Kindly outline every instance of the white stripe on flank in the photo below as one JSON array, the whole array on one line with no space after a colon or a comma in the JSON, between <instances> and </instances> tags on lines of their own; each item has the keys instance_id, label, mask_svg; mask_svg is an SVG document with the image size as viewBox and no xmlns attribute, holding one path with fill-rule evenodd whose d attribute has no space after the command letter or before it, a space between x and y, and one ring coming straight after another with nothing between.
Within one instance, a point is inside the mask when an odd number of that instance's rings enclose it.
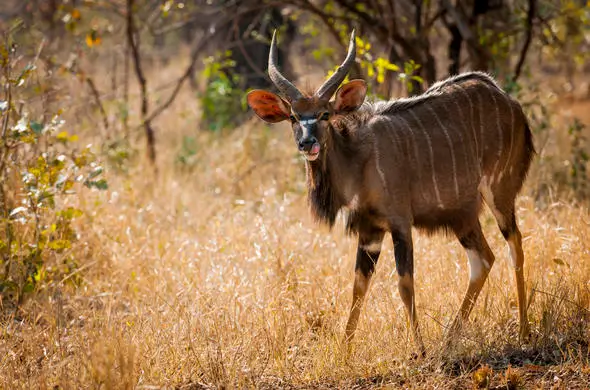
<instances>
[{"instance_id":1,"label":"white stripe on flank","mask_svg":"<svg viewBox=\"0 0 590 390\"><path fill-rule=\"evenodd\" d=\"M473 149L473 143L469 142L467 144L464 140L463 133L468 131L467 123L462 109L460 104L458 100L454 99L453 100L459 112L461 119L462 126L458 130L458 134L461 147L462 145L465 149L465 153L463 153L465 162L465 168L464 172L467 174L470 173L470 168L472 165L469 160L469 153L474 160L476 153ZM442 104L446 111L451 112L447 108L443 100ZM467 151L467 146L470 146L470 152Z\"/></svg>"},{"instance_id":2,"label":"white stripe on flank","mask_svg":"<svg viewBox=\"0 0 590 390\"><path fill-rule=\"evenodd\" d=\"M416 171L417 175L419 190L420 194L425 201L427 199L426 194L424 190L424 184L422 181L422 175L421 170L419 166L419 154L414 133L414 131L407 121L401 116L396 116L391 119L399 119L401 123L405 130L409 131L409 137L405 137L407 150L406 150L408 158L410 158L410 154L412 154L414 159L408 162L416 167Z\"/></svg>"},{"instance_id":3,"label":"white stripe on flank","mask_svg":"<svg viewBox=\"0 0 590 390\"><path fill-rule=\"evenodd\" d=\"M475 144L476 157L478 164L479 168L480 155L479 150L479 146L476 134L474 117L475 115L473 102L469 94L462 85L458 84L456 85L466 98L467 98L470 109L470 121L468 122L470 126ZM481 169L478 170L481 171Z\"/></svg>"},{"instance_id":4,"label":"white stripe on flank","mask_svg":"<svg viewBox=\"0 0 590 390\"><path fill-rule=\"evenodd\" d=\"M496 114L496 118L498 133L498 155L492 171L492 184L496 182L496 178L499 181L502 175L502 172L499 173L499 177L495 177L499 163L501 158L503 142L503 136L498 103L496 97L494 93L489 86L488 89L492 98Z\"/></svg>"},{"instance_id":5,"label":"white stripe on flank","mask_svg":"<svg viewBox=\"0 0 590 390\"><path fill-rule=\"evenodd\" d=\"M407 159L406 161L416 167L416 171L418 178L417 183L420 187L419 192L422 198L426 200L426 196L424 190L424 184L422 181L422 176L421 171L417 165L418 161L418 155L419 155L414 138L413 130L407 122L406 120L398 116L394 116L387 119L385 131L388 138L397 149L398 152L403 153ZM411 140L398 129L400 123L396 121L398 118L402 122L401 124L410 134ZM414 161L409 161L412 148L414 151ZM405 151L403 148L405 145Z\"/></svg>"},{"instance_id":6,"label":"white stripe on flank","mask_svg":"<svg viewBox=\"0 0 590 390\"><path fill-rule=\"evenodd\" d=\"M422 132L425 136L429 148L432 172L432 177L435 193L437 199L438 205L440 208L444 207L443 203L442 203L438 186L435 173L435 169L434 156L433 149L430 137L423 125L421 121L412 110L409 110L410 113L417 122ZM406 121L403 118L401 119Z\"/></svg>"},{"instance_id":7,"label":"white stripe on flank","mask_svg":"<svg viewBox=\"0 0 590 390\"><path fill-rule=\"evenodd\" d=\"M376 168L380 177L383 187L387 194L388 191L386 183L385 175L380 165L380 156L375 137L373 135L373 145L375 156L375 160Z\"/></svg>"},{"instance_id":8,"label":"white stripe on flank","mask_svg":"<svg viewBox=\"0 0 590 390\"><path fill-rule=\"evenodd\" d=\"M391 125L391 121L390 120L394 118L387 118L387 120L384 120L385 128L386 126L386 131L385 131L387 135L395 147L399 150L400 150L402 143L394 126L389 126ZM395 140L392 138L395 137Z\"/></svg>"},{"instance_id":9,"label":"white stripe on flank","mask_svg":"<svg viewBox=\"0 0 590 390\"><path fill-rule=\"evenodd\" d=\"M448 142L450 150L452 163L454 182L455 186L455 190L457 198L459 198L459 190L457 174L457 169L454 148L450 136L447 129L442 122L432 107L428 106L428 109L432 114L444 132Z\"/></svg>"},{"instance_id":10,"label":"white stripe on flank","mask_svg":"<svg viewBox=\"0 0 590 390\"><path fill-rule=\"evenodd\" d=\"M510 145L507 159L503 169L502 168L502 173L505 173L507 168L510 163L511 165L511 156L513 147L514 127L514 112L513 108L512 103L508 97L508 103L510 110L511 123L510 128Z\"/></svg>"},{"instance_id":11,"label":"white stripe on flank","mask_svg":"<svg viewBox=\"0 0 590 390\"><path fill-rule=\"evenodd\" d=\"M480 129L480 149L479 155L480 157L480 172L483 166L484 156L485 149L483 135L484 131L483 116L483 102L479 92L475 89L475 95L477 99L476 107L478 107L478 113Z\"/></svg>"}]
</instances>

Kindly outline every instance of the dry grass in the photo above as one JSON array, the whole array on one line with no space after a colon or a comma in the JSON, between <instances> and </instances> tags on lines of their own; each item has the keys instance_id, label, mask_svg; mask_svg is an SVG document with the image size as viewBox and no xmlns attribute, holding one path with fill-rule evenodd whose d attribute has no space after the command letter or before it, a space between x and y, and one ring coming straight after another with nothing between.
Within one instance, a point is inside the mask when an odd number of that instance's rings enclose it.
<instances>
[{"instance_id":1,"label":"dry grass","mask_svg":"<svg viewBox=\"0 0 590 390\"><path fill-rule=\"evenodd\" d=\"M0 388L170 388L247 387L364 388L377 386L415 388L468 388L482 386L492 388L587 388L590 384L588 345L590 313L590 216L587 209L557 199L541 207L527 193L538 183L530 182L518 202L519 221L524 237L527 287L531 298L529 314L533 332L530 343L519 345L515 287L505 244L489 212L482 216L482 224L498 259L461 339L451 354L441 355L442 336L461 301L468 277L467 257L456 240L439 236L429 237L416 233L415 245L417 304L428 357L414 361L403 306L398 296L391 241L386 242L351 353L347 354L340 345L351 297L356 240L345 236L341 223L331 232L312 223L306 205L303 163L295 152L290 133L284 125L268 128L255 121L226 136L198 135L199 150L192 169L180 169L174 162L181 136L194 133L195 111L188 99L160 120L160 176L156 180L140 165L126 175L109 175L110 190L104 193L88 192L76 200L87 213L77 224L86 242L76 248L84 270L77 275L84 281L79 288L67 284L48 286L16 312L3 318L0 342Z\"/></svg>"}]
</instances>

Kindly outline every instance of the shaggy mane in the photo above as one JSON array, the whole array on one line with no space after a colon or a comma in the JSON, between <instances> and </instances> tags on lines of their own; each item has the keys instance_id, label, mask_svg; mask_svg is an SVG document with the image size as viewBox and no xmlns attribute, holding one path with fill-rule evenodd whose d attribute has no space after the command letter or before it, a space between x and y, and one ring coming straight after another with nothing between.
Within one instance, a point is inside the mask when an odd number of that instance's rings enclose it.
<instances>
[{"instance_id":1,"label":"shaggy mane","mask_svg":"<svg viewBox=\"0 0 590 390\"><path fill-rule=\"evenodd\" d=\"M373 114L389 115L407 110L413 107L424 103L444 94L446 88L458 84L469 81L480 81L500 90L502 90L491 76L482 72L470 72L451 77L445 80L440 81L434 84L422 94L417 96L407 98L403 98L391 101L385 101L373 103Z\"/></svg>"}]
</instances>

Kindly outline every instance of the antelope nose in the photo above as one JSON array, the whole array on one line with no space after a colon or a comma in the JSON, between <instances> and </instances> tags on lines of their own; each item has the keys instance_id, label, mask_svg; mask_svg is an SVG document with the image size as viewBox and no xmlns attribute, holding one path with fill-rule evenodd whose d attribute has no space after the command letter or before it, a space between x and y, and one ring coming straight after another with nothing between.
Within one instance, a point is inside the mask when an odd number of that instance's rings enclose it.
<instances>
[{"instance_id":1,"label":"antelope nose","mask_svg":"<svg viewBox=\"0 0 590 390\"><path fill-rule=\"evenodd\" d=\"M317 143L317 139L314 137L306 137L308 138L304 138L299 141L299 149L300 151L309 152L314 144Z\"/></svg>"}]
</instances>

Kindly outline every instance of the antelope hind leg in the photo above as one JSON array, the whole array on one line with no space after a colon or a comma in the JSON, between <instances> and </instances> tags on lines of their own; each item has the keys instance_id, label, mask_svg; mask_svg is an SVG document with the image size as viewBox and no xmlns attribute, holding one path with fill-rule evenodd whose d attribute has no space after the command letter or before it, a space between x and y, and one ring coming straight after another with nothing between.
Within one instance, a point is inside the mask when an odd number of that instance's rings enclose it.
<instances>
[{"instance_id":1,"label":"antelope hind leg","mask_svg":"<svg viewBox=\"0 0 590 390\"><path fill-rule=\"evenodd\" d=\"M451 326L447 335L446 344L448 347L455 340L463 324L467 319L486 281L491 268L495 260L494 256L483 234L478 220L473 229L465 234L459 236L459 240L461 244L465 249L467 253L470 267L470 277L467 290L461 306Z\"/></svg>"},{"instance_id":2,"label":"antelope hind leg","mask_svg":"<svg viewBox=\"0 0 590 390\"><path fill-rule=\"evenodd\" d=\"M485 199L489 206L508 245L511 262L514 269L518 300L520 330L519 331L519 340L524 341L530 337L530 331L527 314L527 302L524 275L524 255L522 247L522 237L516 222L516 216L514 210L514 202L500 202L494 203L492 200ZM504 207L501 205L509 205Z\"/></svg>"},{"instance_id":3,"label":"antelope hind leg","mask_svg":"<svg viewBox=\"0 0 590 390\"><path fill-rule=\"evenodd\" d=\"M511 213L506 226L499 225L502 233L508 244L512 267L514 268L518 299L519 317L520 328L519 337L521 341L526 341L530 335L530 330L527 315L527 310L526 293L524 277L524 255L522 247L522 237L517 225L514 213Z\"/></svg>"}]
</instances>

